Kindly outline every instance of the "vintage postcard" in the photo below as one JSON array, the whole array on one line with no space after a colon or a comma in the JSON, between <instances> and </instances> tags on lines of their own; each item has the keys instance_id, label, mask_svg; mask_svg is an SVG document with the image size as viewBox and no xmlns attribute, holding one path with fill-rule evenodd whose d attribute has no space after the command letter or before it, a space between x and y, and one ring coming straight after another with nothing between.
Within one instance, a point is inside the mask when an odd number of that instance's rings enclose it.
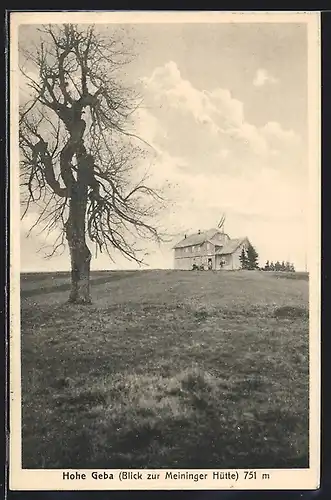
<instances>
[{"instance_id":1,"label":"vintage postcard","mask_svg":"<svg viewBox=\"0 0 331 500\"><path fill-rule=\"evenodd\" d=\"M14 12L10 18L10 315L10 489L17 490L125 490L318 489L320 474L320 20L319 12Z\"/></svg>"}]
</instances>

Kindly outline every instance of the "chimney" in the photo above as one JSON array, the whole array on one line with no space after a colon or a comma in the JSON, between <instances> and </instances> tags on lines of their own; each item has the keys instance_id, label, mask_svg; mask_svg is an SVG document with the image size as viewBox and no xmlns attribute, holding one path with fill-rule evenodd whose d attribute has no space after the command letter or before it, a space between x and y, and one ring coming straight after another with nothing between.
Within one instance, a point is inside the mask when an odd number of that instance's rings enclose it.
<instances>
[{"instance_id":1,"label":"chimney","mask_svg":"<svg viewBox=\"0 0 331 500\"><path fill-rule=\"evenodd\" d=\"M188 238L187 237L186 233L184 236L184 239Z\"/></svg>"},{"instance_id":2,"label":"chimney","mask_svg":"<svg viewBox=\"0 0 331 500\"><path fill-rule=\"evenodd\" d=\"M199 228L198 232L199 236L201 234L201 230Z\"/></svg>"}]
</instances>

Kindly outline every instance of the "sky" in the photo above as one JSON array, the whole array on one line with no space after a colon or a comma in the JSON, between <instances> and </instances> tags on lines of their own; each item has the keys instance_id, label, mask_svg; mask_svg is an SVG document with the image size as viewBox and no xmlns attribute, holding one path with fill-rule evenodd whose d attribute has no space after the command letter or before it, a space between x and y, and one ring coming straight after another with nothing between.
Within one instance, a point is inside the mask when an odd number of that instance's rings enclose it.
<instances>
[{"instance_id":1,"label":"sky","mask_svg":"<svg viewBox=\"0 0 331 500\"><path fill-rule=\"evenodd\" d=\"M165 192L169 198L168 208L161 214L162 224L171 236L171 241L160 246L144 243L146 268L173 268L173 245L186 234L216 226L222 214L226 214L225 231L233 238L247 236L259 254L260 266L267 260L290 260L299 271L306 268L307 240L308 155L307 146L307 29L305 24L279 23L210 23L198 24L138 24L125 27L136 46L137 57L125 70L124 79L139 90L145 100L136 115L135 131L153 147L153 160L150 166L151 186L171 185ZM21 271L69 270L68 252L45 260L43 247L48 243L44 235L34 231L26 237L36 215L32 211L21 223ZM115 262L110 261L108 255L99 255L92 260L92 269L130 269L138 266L115 254ZM35 26L28 25L20 29L20 40L32 40L38 44L38 37ZM105 25L98 28L106 33L111 33L111 27ZM24 100L24 84L20 95Z\"/></svg>"}]
</instances>

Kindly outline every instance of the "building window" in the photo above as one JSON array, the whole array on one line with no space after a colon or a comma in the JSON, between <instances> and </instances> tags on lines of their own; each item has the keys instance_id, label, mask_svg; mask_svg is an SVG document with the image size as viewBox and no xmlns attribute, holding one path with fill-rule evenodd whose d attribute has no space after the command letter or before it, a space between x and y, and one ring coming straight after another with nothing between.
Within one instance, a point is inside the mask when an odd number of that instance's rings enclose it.
<instances>
[{"instance_id":1,"label":"building window","mask_svg":"<svg viewBox=\"0 0 331 500\"><path fill-rule=\"evenodd\" d=\"M201 246L198 247L198 252L201 252Z\"/></svg>"},{"instance_id":2,"label":"building window","mask_svg":"<svg viewBox=\"0 0 331 500\"><path fill-rule=\"evenodd\" d=\"M187 246L185 249L186 254L189 250L189 248Z\"/></svg>"},{"instance_id":3,"label":"building window","mask_svg":"<svg viewBox=\"0 0 331 500\"><path fill-rule=\"evenodd\" d=\"M207 243L207 250L210 250L210 243Z\"/></svg>"},{"instance_id":4,"label":"building window","mask_svg":"<svg viewBox=\"0 0 331 500\"><path fill-rule=\"evenodd\" d=\"M195 250L195 246L193 244L192 248L192 252L196 251Z\"/></svg>"}]
</instances>

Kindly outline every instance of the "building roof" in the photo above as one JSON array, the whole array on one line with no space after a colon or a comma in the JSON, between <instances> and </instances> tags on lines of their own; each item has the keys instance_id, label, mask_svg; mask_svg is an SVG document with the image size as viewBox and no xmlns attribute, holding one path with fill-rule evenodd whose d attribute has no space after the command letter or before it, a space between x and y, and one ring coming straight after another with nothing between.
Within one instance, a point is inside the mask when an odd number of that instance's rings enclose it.
<instances>
[{"instance_id":1,"label":"building roof","mask_svg":"<svg viewBox=\"0 0 331 500\"><path fill-rule=\"evenodd\" d=\"M223 255L232 254L243 242L247 240L247 237L241 237L243 238L232 239L228 240L223 247L217 248L215 253L219 255Z\"/></svg>"},{"instance_id":2,"label":"building roof","mask_svg":"<svg viewBox=\"0 0 331 500\"><path fill-rule=\"evenodd\" d=\"M183 248L188 246L197 245L203 244L206 241L210 240L215 234L220 232L217 228L213 228L206 231L201 231L200 233L196 233L188 236L177 243L173 248Z\"/></svg>"}]
</instances>

